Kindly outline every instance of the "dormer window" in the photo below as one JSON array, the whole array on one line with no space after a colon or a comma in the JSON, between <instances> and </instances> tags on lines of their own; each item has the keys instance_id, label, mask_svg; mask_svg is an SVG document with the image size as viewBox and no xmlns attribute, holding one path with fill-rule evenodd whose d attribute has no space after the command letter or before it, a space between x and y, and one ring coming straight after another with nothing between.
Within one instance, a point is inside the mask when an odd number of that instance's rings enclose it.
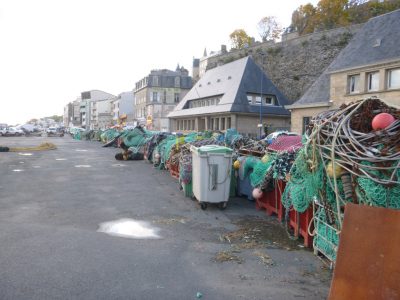
<instances>
[{"instance_id":1,"label":"dormer window","mask_svg":"<svg viewBox=\"0 0 400 300\"><path fill-rule=\"evenodd\" d=\"M276 105L276 100L275 96L265 96L265 104L271 106Z\"/></svg>"},{"instance_id":2,"label":"dormer window","mask_svg":"<svg viewBox=\"0 0 400 300\"><path fill-rule=\"evenodd\" d=\"M262 98L260 94L254 94L250 93L248 94L247 95L247 100L249 105L256 105L258 106L262 105L271 106L275 106L279 105L279 103L275 95L262 95Z\"/></svg>"},{"instance_id":3,"label":"dormer window","mask_svg":"<svg viewBox=\"0 0 400 300\"><path fill-rule=\"evenodd\" d=\"M180 87L180 77L176 76L178 77L175 77L174 84L175 87Z\"/></svg>"},{"instance_id":4,"label":"dormer window","mask_svg":"<svg viewBox=\"0 0 400 300\"><path fill-rule=\"evenodd\" d=\"M159 86L159 77L157 76L153 76L153 81L152 82L153 86Z\"/></svg>"}]
</instances>

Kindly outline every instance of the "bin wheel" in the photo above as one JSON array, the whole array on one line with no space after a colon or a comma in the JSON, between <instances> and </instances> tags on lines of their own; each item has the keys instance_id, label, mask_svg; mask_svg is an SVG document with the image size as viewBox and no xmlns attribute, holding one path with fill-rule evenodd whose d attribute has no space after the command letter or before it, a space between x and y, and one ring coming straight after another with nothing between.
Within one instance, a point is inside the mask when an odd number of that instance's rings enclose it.
<instances>
[{"instance_id":1,"label":"bin wheel","mask_svg":"<svg viewBox=\"0 0 400 300\"><path fill-rule=\"evenodd\" d=\"M220 202L219 204L218 202L218 207L220 210L224 210L227 206L227 202Z\"/></svg>"},{"instance_id":2,"label":"bin wheel","mask_svg":"<svg viewBox=\"0 0 400 300\"><path fill-rule=\"evenodd\" d=\"M200 202L200 206L202 210L206 210L207 208L207 203L203 202Z\"/></svg>"},{"instance_id":3,"label":"bin wheel","mask_svg":"<svg viewBox=\"0 0 400 300\"><path fill-rule=\"evenodd\" d=\"M193 195L190 197L192 201L197 201L196 197Z\"/></svg>"}]
</instances>

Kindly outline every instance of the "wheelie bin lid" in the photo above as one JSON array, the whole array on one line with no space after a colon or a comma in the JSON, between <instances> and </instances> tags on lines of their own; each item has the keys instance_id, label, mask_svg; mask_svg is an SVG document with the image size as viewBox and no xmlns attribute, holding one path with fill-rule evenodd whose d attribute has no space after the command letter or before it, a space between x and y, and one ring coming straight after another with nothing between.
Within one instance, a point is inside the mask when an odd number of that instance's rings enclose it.
<instances>
[{"instance_id":1,"label":"wheelie bin lid","mask_svg":"<svg viewBox=\"0 0 400 300\"><path fill-rule=\"evenodd\" d=\"M200 154L211 154L209 153L218 154L230 154L234 151L232 149L224 146L216 145L204 145L206 146L197 147L191 146L191 151Z\"/></svg>"}]
</instances>

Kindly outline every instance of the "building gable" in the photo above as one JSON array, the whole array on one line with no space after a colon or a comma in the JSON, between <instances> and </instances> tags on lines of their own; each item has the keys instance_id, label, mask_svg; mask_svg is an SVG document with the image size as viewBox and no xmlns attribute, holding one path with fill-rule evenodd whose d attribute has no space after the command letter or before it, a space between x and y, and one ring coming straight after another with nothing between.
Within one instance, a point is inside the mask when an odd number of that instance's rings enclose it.
<instances>
[{"instance_id":1,"label":"building gable","mask_svg":"<svg viewBox=\"0 0 400 300\"><path fill-rule=\"evenodd\" d=\"M278 99L280 106L275 107L262 107L262 113L267 114L269 113L283 115L290 115L282 106L287 103L286 98L282 95L265 74L254 62L249 56L207 71L203 76L169 115L169 117L175 117L191 115L211 114L225 112L252 113L259 113L259 107L256 108L249 104L247 98L247 94L261 94L261 82L263 82L263 95L273 95ZM206 101L212 105L202 105L199 107L194 107L190 103L194 101Z\"/></svg>"}]
</instances>

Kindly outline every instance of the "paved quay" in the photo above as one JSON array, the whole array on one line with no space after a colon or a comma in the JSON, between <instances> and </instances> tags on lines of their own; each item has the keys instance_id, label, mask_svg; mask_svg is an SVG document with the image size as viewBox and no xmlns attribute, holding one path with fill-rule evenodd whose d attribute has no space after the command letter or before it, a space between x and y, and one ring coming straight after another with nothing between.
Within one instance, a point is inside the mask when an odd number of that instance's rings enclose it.
<instances>
[{"instance_id":1,"label":"paved quay","mask_svg":"<svg viewBox=\"0 0 400 300\"><path fill-rule=\"evenodd\" d=\"M331 275L325 265L309 250L302 248L300 243L289 239L282 225L273 217L266 216L265 212L256 210L254 203L242 198L231 198L225 211L212 206L203 212L197 203L185 197L178 187L178 182L169 175L168 171L161 171L144 161L115 161L114 156L119 150L114 148L102 148L99 142L77 141L67 136L61 138L23 137L0 137L0 146L17 147L37 146L46 141L56 144L58 149L49 151L0 153L0 299L239 299L325 299L328 293ZM135 239L103 232L111 227L109 222L123 220L125 225L132 225L129 230L137 234ZM127 231L119 227L122 235Z\"/></svg>"}]
</instances>

